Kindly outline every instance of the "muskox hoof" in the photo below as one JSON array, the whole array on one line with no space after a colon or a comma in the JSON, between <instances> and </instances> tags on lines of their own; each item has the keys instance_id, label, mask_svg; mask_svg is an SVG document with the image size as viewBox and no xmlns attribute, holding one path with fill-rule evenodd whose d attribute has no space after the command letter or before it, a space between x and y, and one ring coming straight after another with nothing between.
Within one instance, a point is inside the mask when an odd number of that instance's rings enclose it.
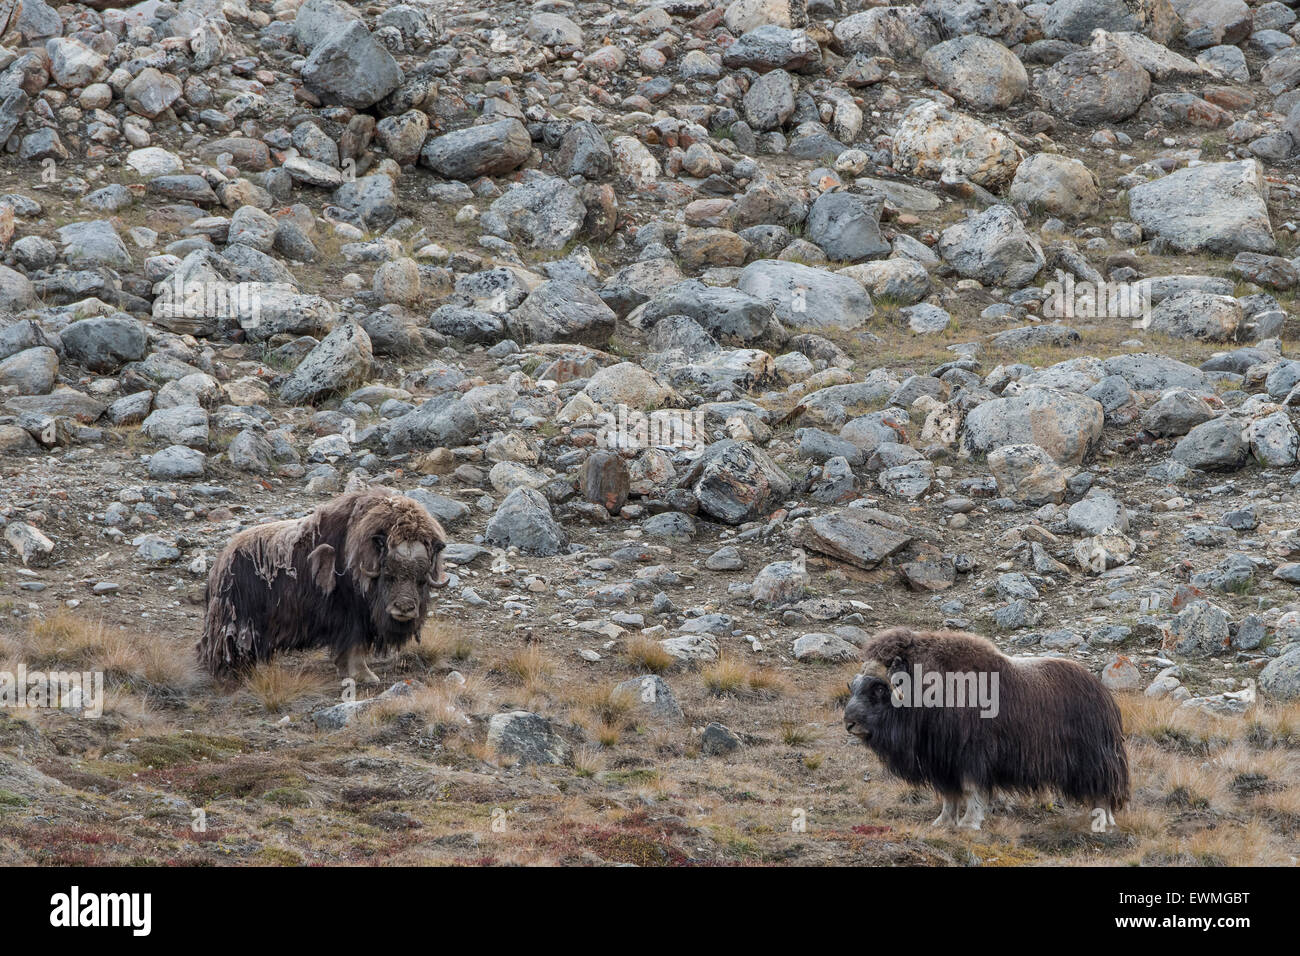
<instances>
[{"instance_id":1,"label":"muskox hoof","mask_svg":"<svg viewBox=\"0 0 1300 956\"><path fill-rule=\"evenodd\" d=\"M957 823L957 829L981 830L981 825L984 818L985 801L980 794L970 794L967 799L965 812Z\"/></svg>"},{"instance_id":2,"label":"muskox hoof","mask_svg":"<svg viewBox=\"0 0 1300 956\"><path fill-rule=\"evenodd\" d=\"M955 826L957 822L956 810L957 806L957 802L949 798L942 798L942 810L939 816L931 823L931 827L936 828L945 827L950 828Z\"/></svg>"},{"instance_id":3,"label":"muskox hoof","mask_svg":"<svg viewBox=\"0 0 1300 956\"><path fill-rule=\"evenodd\" d=\"M368 666L365 659L365 651L359 647L353 647L341 653L335 658L335 662L339 677L353 680L358 683L379 683L380 679Z\"/></svg>"}]
</instances>

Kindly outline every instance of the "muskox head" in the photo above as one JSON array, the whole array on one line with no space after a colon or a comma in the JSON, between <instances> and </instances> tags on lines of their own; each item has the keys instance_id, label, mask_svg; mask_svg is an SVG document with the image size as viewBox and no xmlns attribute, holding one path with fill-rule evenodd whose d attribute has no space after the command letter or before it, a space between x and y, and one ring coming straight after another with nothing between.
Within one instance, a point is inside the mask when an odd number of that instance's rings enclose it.
<instances>
[{"instance_id":1,"label":"muskox head","mask_svg":"<svg viewBox=\"0 0 1300 956\"><path fill-rule=\"evenodd\" d=\"M884 678L863 672L850 683L850 696L844 711L844 722L846 730L866 744L879 743L886 726L891 719L894 705L891 699L891 686Z\"/></svg>"},{"instance_id":2,"label":"muskox head","mask_svg":"<svg viewBox=\"0 0 1300 956\"><path fill-rule=\"evenodd\" d=\"M358 566L363 590L372 592L374 605L394 621L406 623L420 617L428 588L444 586L447 580L442 570L441 543L406 541L391 543L386 536L380 535L372 539L364 550Z\"/></svg>"},{"instance_id":3,"label":"muskox head","mask_svg":"<svg viewBox=\"0 0 1300 956\"><path fill-rule=\"evenodd\" d=\"M363 514L354 516L347 535L347 566L354 576L357 588L367 601L376 627L383 631L414 629L425 616L430 588L442 588L449 582L442 565L446 536L441 527L424 509L409 499L396 496L379 500Z\"/></svg>"}]
</instances>

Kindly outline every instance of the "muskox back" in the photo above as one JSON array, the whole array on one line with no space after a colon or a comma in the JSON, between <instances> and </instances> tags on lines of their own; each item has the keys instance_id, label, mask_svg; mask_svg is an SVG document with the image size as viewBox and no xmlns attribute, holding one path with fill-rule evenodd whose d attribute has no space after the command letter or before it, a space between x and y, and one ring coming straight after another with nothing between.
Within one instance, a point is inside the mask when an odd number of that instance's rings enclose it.
<instances>
[{"instance_id":1,"label":"muskox back","mask_svg":"<svg viewBox=\"0 0 1300 956\"><path fill-rule=\"evenodd\" d=\"M883 631L866 644L867 659L882 665L889 675L914 674L918 664L924 672L998 674L997 716L982 716L976 707L894 707L879 713L880 729L867 743L893 773L915 785L929 785L942 794L958 795L971 789L1033 794L1053 791L1091 807L1122 808L1129 798L1130 784L1120 711L1112 696L1095 676L1075 661L1051 658L1016 661L1001 654L989 640L960 632L913 632L902 628Z\"/></svg>"}]
</instances>

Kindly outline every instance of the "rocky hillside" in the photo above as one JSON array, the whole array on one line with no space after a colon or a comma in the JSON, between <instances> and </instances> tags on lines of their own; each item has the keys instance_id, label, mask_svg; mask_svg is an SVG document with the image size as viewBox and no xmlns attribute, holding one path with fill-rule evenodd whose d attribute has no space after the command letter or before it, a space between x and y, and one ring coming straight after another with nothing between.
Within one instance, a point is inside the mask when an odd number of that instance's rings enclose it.
<instances>
[{"instance_id":1,"label":"rocky hillside","mask_svg":"<svg viewBox=\"0 0 1300 956\"><path fill-rule=\"evenodd\" d=\"M1300 219L1300 22L1289 3L1234 0L933 0L893 7L847 0L351 3L335 0L147 0L130 8L24 0L0 50L0 670L100 670L108 683L102 717L37 707L0 709L0 863L1119 863L1294 863L1300 826L1300 474L1297 223ZM867 635L894 623L981 631L1011 654L1066 655L1091 667L1122 700L1133 765L1135 805L1099 834L1079 808L1026 800L998 809L975 836L930 832L931 796L900 785L844 733L839 712ZM323 653L292 655L225 687L195 673L206 569L232 533L376 483L414 496L449 529L451 577L418 646L373 664L382 681L346 699Z\"/></svg>"}]
</instances>

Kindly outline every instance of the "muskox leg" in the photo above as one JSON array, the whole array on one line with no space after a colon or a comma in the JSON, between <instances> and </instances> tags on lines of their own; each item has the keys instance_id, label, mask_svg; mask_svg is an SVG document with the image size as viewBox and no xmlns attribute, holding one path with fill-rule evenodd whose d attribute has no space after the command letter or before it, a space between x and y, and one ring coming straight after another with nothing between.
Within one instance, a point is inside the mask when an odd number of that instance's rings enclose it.
<instances>
[{"instance_id":1,"label":"muskox leg","mask_svg":"<svg viewBox=\"0 0 1300 956\"><path fill-rule=\"evenodd\" d=\"M360 683L378 683L380 679L368 666L365 659L365 649L358 645L353 645L338 654L335 659L335 664L340 677L350 678Z\"/></svg>"},{"instance_id":2,"label":"muskox leg","mask_svg":"<svg viewBox=\"0 0 1300 956\"><path fill-rule=\"evenodd\" d=\"M1096 805L1090 808L1085 805L1085 817L1086 825L1092 832L1103 833L1117 826L1113 812L1100 801L1093 801Z\"/></svg>"},{"instance_id":3,"label":"muskox leg","mask_svg":"<svg viewBox=\"0 0 1300 956\"><path fill-rule=\"evenodd\" d=\"M958 828L965 828L973 830L980 830L989 796L978 789L973 789L966 796L966 810L956 824Z\"/></svg>"},{"instance_id":4,"label":"muskox leg","mask_svg":"<svg viewBox=\"0 0 1300 956\"><path fill-rule=\"evenodd\" d=\"M942 809L939 817L935 819L931 825L935 827L956 825L957 819L956 813L959 797L940 793L938 795L942 802Z\"/></svg>"}]
</instances>

